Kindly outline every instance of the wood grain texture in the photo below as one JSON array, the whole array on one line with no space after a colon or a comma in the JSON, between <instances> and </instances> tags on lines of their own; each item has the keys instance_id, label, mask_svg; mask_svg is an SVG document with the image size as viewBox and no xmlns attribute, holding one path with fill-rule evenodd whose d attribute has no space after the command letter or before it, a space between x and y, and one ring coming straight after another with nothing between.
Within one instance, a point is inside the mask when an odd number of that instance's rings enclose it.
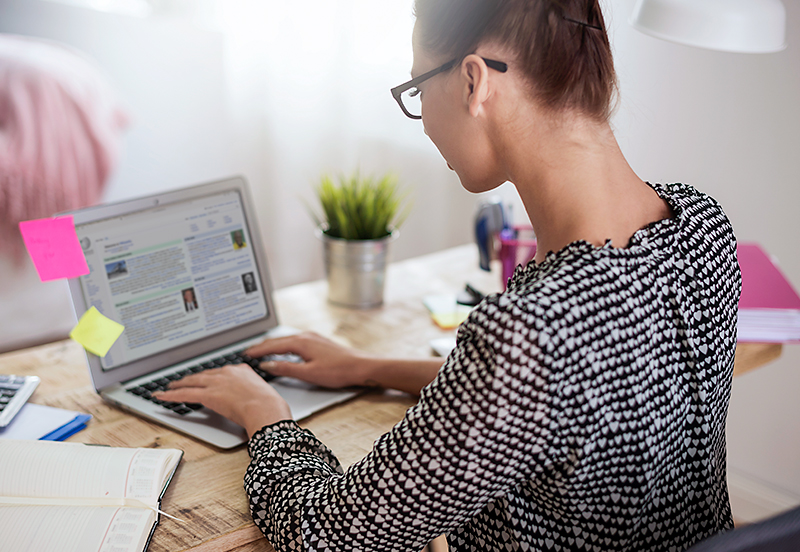
<instances>
[{"instance_id":1,"label":"wood grain texture","mask_svg":"<svg viewBox=\"0 0 800 552\"><path fill-rule=\"evenodd\" d=\"M249 460L245 447L229 451L221 451L166 428L126 413L102 401L92 388L82 349L71 340L0 355L0 373L39 376L42 380L31 402L85 412L94 416L87 428L68 440L119 446L181 449L186 453L163 499L162 510L185 521L179 522L162 516L149 548L149 552L212 551L260 552L273 550L252 523L242 480ZM454 334L434 325L421 301L426 294L457 293L467 282L484 292L500 291L501 287L497 267L491 274L477 269L477 255L473 246L463 246L431 255L393 264L389 269L384 307L366 310L353 310L327 304L325 281L312 282L279 290L274 294L281 323L301 329L317 331L338 341L375 354L400 357L422 358L432 356L429 340ZM416 399L402 393L372 391L306 419L299 425L311 430L335 453L345 467L363 458L371 449L374 441L400 420ZM771 344L741 344L737 349L735 374L741 374L779 357L782 346Z\"/></svg>"},{"instance_id":2,"label":"wood grain texture","mask_svg":"<svg viewBox=\"0 0 800 552\"><path fill-rule=\"evenodd\" d=\"M779 358L782 352L782 345L777 343L740 343L737 347L734 366L734 377L739 376Z\"/></svg>"}]
</instances>

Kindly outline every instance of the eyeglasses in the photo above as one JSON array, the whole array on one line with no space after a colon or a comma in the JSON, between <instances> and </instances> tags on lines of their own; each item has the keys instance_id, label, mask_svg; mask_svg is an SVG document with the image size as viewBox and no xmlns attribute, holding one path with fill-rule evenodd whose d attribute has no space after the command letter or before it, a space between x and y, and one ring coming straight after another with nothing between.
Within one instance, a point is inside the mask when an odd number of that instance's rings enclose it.
<instances>
[{"instance_id":1,"label":"eyeglasses","mask_svg":"<svg viewBox=\"0 0 800 552\"><path fill-rule=\"evenodd\" d=\"M406 116L412 119L422 119L421 99L419 84L442 72L447 71L455 66L462 58L455 58L439 67L410 80L405 83L391 89L391 93ZM508 68L506 63L489 59L482 58L487 66L500 72L506 72Z\"/></svg>"}]
</instances>

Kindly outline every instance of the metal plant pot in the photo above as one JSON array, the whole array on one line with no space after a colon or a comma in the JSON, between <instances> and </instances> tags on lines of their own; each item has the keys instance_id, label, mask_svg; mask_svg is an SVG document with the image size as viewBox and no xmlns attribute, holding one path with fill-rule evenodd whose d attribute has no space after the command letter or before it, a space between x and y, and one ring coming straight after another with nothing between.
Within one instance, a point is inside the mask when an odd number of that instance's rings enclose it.
<instances>
[{"instance_id":1,"label":"metal plant pot","mask_svg":"<svg viewBox=\"0 0 800 552\"><path fill-rule=\"evenodd\" d=\"M331 237L318 230L318 234L323 241L326 276L328 283L328 302L347 307L366 308L380 306L383 302L386 268L388 261L389 245L397 236L397 231L383 238L372 240L350 240Z\"/></svg>"}]
</instances>

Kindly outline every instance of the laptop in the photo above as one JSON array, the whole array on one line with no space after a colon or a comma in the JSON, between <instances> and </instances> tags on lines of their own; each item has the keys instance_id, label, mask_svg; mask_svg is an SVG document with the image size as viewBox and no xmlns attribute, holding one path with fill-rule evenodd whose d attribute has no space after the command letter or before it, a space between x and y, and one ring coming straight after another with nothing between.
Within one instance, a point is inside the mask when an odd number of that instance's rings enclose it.
<instances>
[{"instance_id":1,"label":"laptop","mask_svg":"<svg viewBox=\"0 0 800 552\"><path fill-rule=\"evenodd\" d=\"M289 405L296 420L354 396L357 391L321 389L290 378L273 378L259 367L261 359L248 358L242 351L266 338L291 334L297 331L278 324L266 259L245 179L238 177L144 197L70 212L91 273L68 281L72 300L77 318L93 306L106 316L124 325L126 329L104 358L85 352L94 389L108 402L223 449L232 449L248 440L243 428L199 404L165 403L152 397L152 393L185 375L230 363L246 363L273 385Z\"/></svg>"}]
</instances>

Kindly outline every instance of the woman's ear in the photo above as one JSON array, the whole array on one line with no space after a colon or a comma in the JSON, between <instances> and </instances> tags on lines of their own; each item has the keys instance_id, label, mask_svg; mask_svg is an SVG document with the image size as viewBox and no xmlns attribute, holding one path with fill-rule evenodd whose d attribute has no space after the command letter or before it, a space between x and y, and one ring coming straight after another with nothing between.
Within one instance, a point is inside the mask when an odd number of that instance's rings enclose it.
<instances>
[{"instance_id":1,"label":"woman's ear","mask_svg":"<svg viewBox=\"0 0 800 552\"><path fill-rule=\"evenodd\" d=\"M464 58L461 64L461 75L463 83L463 94L464 102L468 109L471 116L475 117L479 115L484 107L484 103L491 95L491 89L489 81L489 72L488 67L484 61L479 55L471 54Z\"/></svg>"}]
</instances>

